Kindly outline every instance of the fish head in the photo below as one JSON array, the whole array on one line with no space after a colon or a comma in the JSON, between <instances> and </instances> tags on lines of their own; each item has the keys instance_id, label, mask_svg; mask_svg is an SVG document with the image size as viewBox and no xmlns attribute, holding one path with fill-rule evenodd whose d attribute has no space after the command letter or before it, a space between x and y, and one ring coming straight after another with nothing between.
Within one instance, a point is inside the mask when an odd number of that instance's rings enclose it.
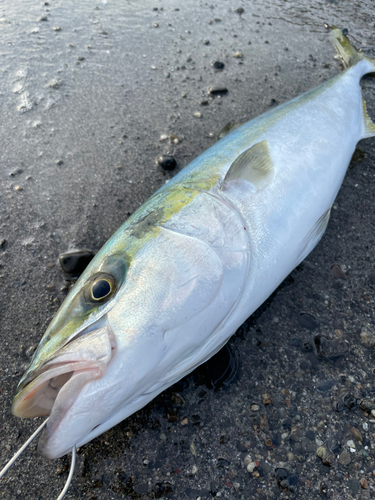
<instances>
[{"instance_id":1,"label":"fish head","mask_svg":"<svg viewBox=\"0 0 375 500\"><path fill-rule=\"evenodd\" d=\"M19 417L50 416L40 438L38 448L39 453L46 458L57 458L69 452L74 445L80 446L105 431L142 407L160 392L197 366L193 354L203 341L198 320L194 327L188 321L209 306L222 281L222 265L215 252L197 239L157 226L154 211L149 222L144 218L127 228L118 230L91 262L68 295L43 337L29 367L21 380L12 407L12 413Z\"/></svg>"},{"instance_id":2,"label":"fish head","mask_svg":"<svg viewBox=\"0 0 375 500\"><path fill-rule=\"evenodd\" d=\"M108 321L108 313L116 303L116 296L124 285L129 264L126 252L112 251L99 253L86 269L72 289L44 334L27 370L18 385L11 411L15 416L27 418L42 416L50 416L40 441L39 453L49 458L54 458L68 452L74 443L69 441L69 437L62 438L61 433L67 431L63 423L79 398L85 386L102 380L108 368L116 357L117 347L117 338ZM85 433L85 429L78 422L74 435ZM49 447L49 439L52 435L60 445ZM106 388L101 384L97 384L97 392ZM68 419L74 418L74 409Z\"/></svg>"}]
</instances>

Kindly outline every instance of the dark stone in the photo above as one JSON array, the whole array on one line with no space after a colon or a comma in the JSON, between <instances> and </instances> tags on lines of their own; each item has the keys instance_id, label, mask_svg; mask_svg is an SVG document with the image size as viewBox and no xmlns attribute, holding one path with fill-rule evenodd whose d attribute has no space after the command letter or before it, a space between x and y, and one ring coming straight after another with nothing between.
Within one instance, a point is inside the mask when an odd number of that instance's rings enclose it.
<instances>
[{"instance_id":1,"label":"dark stone","mask_svg":"<svg viewBox=\"0 0 375 500\"><path fill-rule=\"evenodd\" d=\"M175 159L171 156L166 156L162 155L157 158L157 162L159 166L160 166L164 169L169 171L174 169L176 167L177 163Z\"/></svg>"},{"instance_id":2,"label":"dark stone","mask_svg":"<svg viewBox=\"0 0 375 500\"><path fill-rule=\"evenodd\" d=\"M94 253L89 250L84 249L82 250L77 250L60 254L58 260L61 268L65 274L69 275L69 277L76 278L80 276L94 256Z\"/></svg>"},{"instance_id":3,"label":"dark stone","mask_svg":"<svg viewBox=\"0 0 375 500\"><path fill-rule=\"evenodd\" d=\"M339 357L344 356L349 350L348 344L344 341L337 339L333 339L331 340L322 335L316 335L314 338L314 342L315 352L318 357L322 359L335 359Z\"/></svg>"},{"instance_id":4,"label":"dark stone","mask_svg":"<svg viewBox=\"0 0 375 500\"><path fill-rule=\"evenodd\" d=\"M213 85L208 87L208 92L209 94L224 93L228 92L228 90L225 86L217 85Z\"/></svg>"},{"instance_id":5,"label":"dark stone","mask_svg":"<svg viewBox=\"0 0 375 500\"><path fill-rule=\"evenodd\" d=\"M240 7L236 8L234 10L235 14L236 13L240 15L241 15L245 12L244 8Z\"/></svg>"},{"instance_id":6,"label":"dark stone","mask_svg":"<svg viewBox=\"0 0 375 500\"><path fill-rule=\"evenodd\" d=\"M298 318L298 321L300 325L301 326L308 329L312 330L316 329L319 325L315 318L311 315L307 313L301 313Z\"/></svg>"},{"instance_id":7,"label":"dark stone","mask_svg":"<svg viewBox=\"0 0 375 500\"><path fill-rule=\"evenodd\" d=\"M331 272L332 276L336 279L344 279L345 277L345 275L340 266L336 264L333 264L331 268Z\"/></svg>"},{"instance_id":8,"label":"dark stone","mask_svg":"<svg viewBox=\"0 0 375 500\"><path fill-rule=\"evenodd\" d=\"M225 66L225 64L223 62L219 61L215 61L211 63L212 67L217 70L223 70Z\"/></svg>"},{"instance_id":9,"label":"dark stone","mask_svg":"<svg viewBox=\"0 0 375 500\"><path fill-rule=\"evenodd\" d=\"M315 441L315 434L312 430L308 430L306 433L306 437L312 441Z\"/></svg>"},{"instance_id":10,"label":"dark stone","mask_svg":"<svg viewBox=\"0 0 375 500\"><path fill-rule=\"evenodd\" d=\"M335 384L335 381L331 380L326 380L328 381L324 381L317 386L317 390L320 392L326 392L330 390Z\"/></svg>"},{"instance_id":11,"label":"dark stone","mask_svg":"<svg viewBox=\"0 0 375 500\"><path fill-rule=\"evenodd\" d=\"M280 446L281 444L281 434L279 432L275 432L273 435L273 438L272 443L276 446Z\"/></svg>"},{"instance_id":12,"label":"dark stone","mask_svg":"<svg viewBox=\"0 0 375 500\"><path fill-rule=\"evenodd\" d=\"M285 480L289 477L289 473L286 469L282 468L278 468L277 470L276 468L275 474L276 480L280 483Z\"/></svg>"}]
</instances>

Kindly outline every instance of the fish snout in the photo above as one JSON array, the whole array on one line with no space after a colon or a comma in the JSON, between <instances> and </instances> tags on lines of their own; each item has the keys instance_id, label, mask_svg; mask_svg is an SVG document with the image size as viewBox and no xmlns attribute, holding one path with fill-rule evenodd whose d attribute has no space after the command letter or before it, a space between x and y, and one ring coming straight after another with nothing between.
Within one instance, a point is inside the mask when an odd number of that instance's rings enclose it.
<instances>
[{"instance_id":1,"label":"fish snout","mask_svg":"<svg viewBox=\"0 0 375 500\"><path fill-rule=\"evenodd\" d=\"M17 417L29 418L50 415L48 425L50 429L58 407L60 412L65 413L72 405L86 383L102 377L116 352L116 338L111 328L107 325L101 328L80 335L72 340L56 353L54 357L46 362L37 370L28 374L27 379L29 383L25 383L14 399L11 411Z\"/></svg>"}]
</instances>

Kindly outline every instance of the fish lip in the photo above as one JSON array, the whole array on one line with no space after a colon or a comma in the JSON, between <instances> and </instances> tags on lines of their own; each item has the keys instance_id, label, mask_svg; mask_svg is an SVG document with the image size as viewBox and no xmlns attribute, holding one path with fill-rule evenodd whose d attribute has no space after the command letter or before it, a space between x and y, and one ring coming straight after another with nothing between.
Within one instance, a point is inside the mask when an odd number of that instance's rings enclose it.
<instances>
[{"instance_id":1,"label":"fish lip","mask_svg":"<svg viewBox=\"0 0 375 500\"><path fill-rule=\"evenodd\" d=\"M54 357L43 364L33 375L32 379L17 393L12 406L12 413L19 417L32 417L49 415L47 424L43 431L38 449L43 456L43 449L48 445L48 441L78 397L81 391L86 384L103 376L116 354L117 346L115 335L111 327L107 323L105 326L76 337L57 352Z\"/></svg>"}]
</instances>

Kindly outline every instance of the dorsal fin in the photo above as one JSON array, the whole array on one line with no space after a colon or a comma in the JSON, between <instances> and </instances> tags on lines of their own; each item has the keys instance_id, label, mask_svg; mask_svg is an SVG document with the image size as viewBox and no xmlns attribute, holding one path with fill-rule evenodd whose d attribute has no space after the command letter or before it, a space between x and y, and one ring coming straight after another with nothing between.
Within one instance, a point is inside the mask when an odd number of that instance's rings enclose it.
<instances>
[{"instance_id":1,"label":"dorsal fin","mask_svg":"<svg viewBox=\"0 0 375 500\"><path fill-rule=\"evenodd\" d=\"M246 150L237 157L231 165L222 184L221 189L224 189L228 182L235 180L245 180L254 185L257 190L262 189L271 182L274 174L274 170L272 160L269 153L268 142L269 141L265 140L254 145L250 148Z\"/></svg>"},{"instance_id":2,"label":"dorsal fin","mask_svg":"<svg viewBox=\"0 0 375 500\"><path fill-rule=\"evenodd\" d=\"M367 113L366 104L363 98L362 98L363 118L364 134L363 138L367 138L375 136L375 126L371 119L370 118Z\"/></svg>"}]
</instances>

